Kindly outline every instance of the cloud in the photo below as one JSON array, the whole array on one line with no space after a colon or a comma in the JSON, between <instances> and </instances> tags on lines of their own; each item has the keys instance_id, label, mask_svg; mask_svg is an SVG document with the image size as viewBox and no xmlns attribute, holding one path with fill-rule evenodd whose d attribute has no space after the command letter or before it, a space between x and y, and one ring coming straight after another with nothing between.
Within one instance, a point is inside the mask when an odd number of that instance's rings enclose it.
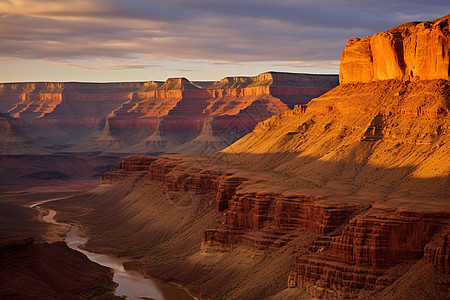
<instances>
[{"instance_id":1,"label":"cloud","mask_svg":"<svg viewBox=\"0 0 450 300\"><path fill-rule=\"evenodd\" d=\"M154 67L157 67L157 65L153 64L135 64L127 63L123 63L121 64L110 64L103 66L107 69L117 70L134 69L142 69Z\"/></svg>"},{"instance_id":2,"label":"cloud","mask_svg":"<svg viewBox=\"0 0 450 300\"><path fill-rule=\"evenodd\" d=\"M301 68L308 67L316 67L335 66L339 66L340 62L339 60L322 60L320 61L285 61L271 64L274 66L289 67Z\"/></svg>"},{"instance_id":3,"label":"cloud","mask_svg":"<svg viewBox=\"0 0 450 300\"><path fill-rule=\"evenodd\" d=\"M226 1L206 0L75 0L70 1L50 0L0 0L0 61L7 58L34 59L65 63L70 60L89 59L110 59L123 61L119 64L113 63L108 67L114 69L151 67L146 64L133 63L135 59L145 56L148 60L205 60L215 63L265 61L303 61L298 66L318 65L322 62L337 61L347 39L356 36L363 37L409 21L433 19L450 12L447 1L394 1L342 0L338 1L318 0L314 1L298 0L246 0L230 0Z\"/></svg>"}]
</instances>

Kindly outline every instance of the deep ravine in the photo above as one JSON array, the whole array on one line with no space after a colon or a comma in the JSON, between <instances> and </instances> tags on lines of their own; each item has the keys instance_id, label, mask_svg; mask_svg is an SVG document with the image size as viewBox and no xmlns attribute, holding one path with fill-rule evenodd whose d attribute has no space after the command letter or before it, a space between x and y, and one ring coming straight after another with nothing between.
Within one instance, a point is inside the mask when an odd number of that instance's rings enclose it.
<instances>
[{"instance_id":1,"label":"deep ravine","mask_svg":"<svg viewBox=\"0 0 450 300\"><path fill-rule=\"evenodd\" d=\"M124 265L128 260L98 253L94 253L78 248L87 242L87 239L78 235L79 226L73 224L69 225L65 223L59 223L54 218L56 211L49 209L44 209L48 212L41 218L45 222L69 227L64 240L69 248L80 252L87 256L90 260L99 264L110 268L114 270L114 274L113 281L118 284L114 294L124 296L131 300L145 299L166 300L190 300L194 299L188 292L181 288L172 284L166 283L150 278L144 278L135 270L129 268L125 268ZM39 205L50 201L61 200L60 198L37 202L29 207L35 209L42 209Z\"/></svg>"}]
</instances>

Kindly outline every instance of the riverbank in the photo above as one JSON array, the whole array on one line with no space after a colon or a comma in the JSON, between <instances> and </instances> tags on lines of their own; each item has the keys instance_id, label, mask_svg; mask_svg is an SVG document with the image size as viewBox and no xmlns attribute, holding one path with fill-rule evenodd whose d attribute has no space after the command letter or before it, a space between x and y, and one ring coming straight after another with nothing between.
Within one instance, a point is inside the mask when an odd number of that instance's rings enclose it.
<instances>
[{"instance_id":1,"label":"riverbank","mask_svg":"<svg viewBox=\"0 0 450 300\"><path fill-rule=\"evenodd\" d=\"M65 243L61 242L62 236L58 236L59 231L54 229L61 227L54 224L42 222L40 218L45 214L28 207L40 199L48 199L61 198L68 195L50 193L35 195L24 193L20 194L0 196L0 279L0 299L89 299L110 293L114 287L112 280L113 275L110 269L92 262L80 253L69 248ZM50 243L44 240L57 241ZM51 217L47 214L45 218Z\"/></svg>"},{"instance_id":2,"label":"riverbank","mask_svg":"<svg viewBox=\"0 0 450 300\"><path fill-rule=\"evenodd\" d=\"M160 278L164 281L178 283L189 290L198 298L218 298L229 299L237 296L246 299L261 299L273 297L286 289L286 283L292 263L292 252L305 250L302 248L296 250L296 246L308 245L313 238L309 232L299 231L297 239L282 249L270 249L262 251L249 247L237 247L233 251L208 253L201 251L201 244L205 228L213 228L222 221L223 216L214 210L214 206L207 195L196 195L194 199L187 193L175 193L167 194L160 185L137 180L125 181L113 185L99 186L96 190L64 200L45 204L45 207L57 210L56 220L71 220L83 225L82 233L90 238L83 248L92 252L100 252L140 262L138 266L139 271L146 276ZM296 289L291 291L284 291L291 296L304 293Z\"/></svg>"},{"instance_id":3,"label":"riverbank","mask_svg":"<svg viewBox=\"0 0 450 300\"><path fill-rule=\"evenodd\" d=\"M68 230L64 235L64 240L68 247L86 255L91 261L114 270L114 274L113 281L118 284L115 293L116 295L124 295L131 300L137 299L174 300L191 300L196 299L181 287L170 283L160 282L151 278L143 278L140 273L135 270L125 267L127 260L107 255L90 252L79 247L86 243L88 239L76 234L79 230L79 226L71 224L57 222L54 218L56 214L56 210L41 208L40 205L54 201L63 200L71 197L69 196L41 201L29 206L38 210L43 221L49 223L61 226Z\"/></svg>"},{"instance_id":4,"label":"riverbank","mask_svg":"<svg viewBox=\"0 0 450 300\"><path fill-rule=\"evenodd\" d=\"M57 222L54 218L56 211L52 210L48 210L40 207L42 204L54 201L66 199L74 195L69 195L61 197L53 198L39 201L28 206L38 211L38 219L48 224L56 225L50 227L46 232L41 235L46 242L51 243L61 241L63 242L65 240L66 234L71 228L71 224Z\"/></svg>"},{"instance_id":5,"label":"riverbank","mask_svg":"<svg viewBox=\"0 0 450 300\"><path fill-rule=\"evenodd\" d=\"M61 226L41 221L44 211L41 211L28 208L33 204L47 200L76 195L80 193L68 193L40 193L36 194L28 193L9 194L5 193L0 195L0 232L4 231L14 235L25 236L32 237L36 243L47 242L62 241L65 230L62 230Z\"/></svg>"}]
</instances>

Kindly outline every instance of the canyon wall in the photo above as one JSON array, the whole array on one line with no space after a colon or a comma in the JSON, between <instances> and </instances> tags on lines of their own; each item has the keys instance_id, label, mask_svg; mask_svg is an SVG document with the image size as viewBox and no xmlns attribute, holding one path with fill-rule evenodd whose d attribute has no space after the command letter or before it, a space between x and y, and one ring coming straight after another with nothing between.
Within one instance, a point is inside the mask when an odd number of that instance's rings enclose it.
<instances>
[{"instance_id":1,"label":"canyon wall","mask_svg":"<svg viewBox=\"0 0 450 300\"><path fill-rule=\"evenodd\" d=\"M419 80L448 79L450 75L449 62L450 48L449 17L445 16L436 20L421 23L414 22L401 25L384 32L360 39L358 38L349 39L341 57L340 74L340 83L363 82L392 79L407 80Z\"/></svg>"},{"instance_id":2,"label":"canyon wall","mask_svg":"<svg viewBox=\"0 0 450 300\"><path fill-rule=\"evenodd\" d=\"M253 154L260 161L277 153L286 153L286 158L273 164L277 172L306 179L320 186L315 193L328 195L327 186L332 186L332 193L343 201L349 201L370 206L359 210L344 222L340 230L319 238L311 246L309 254L298 255L288 281L290 287L298 286L319 298L358 298L365 291L377 293L391 285L397 280L409 281L412 275L407 272L396 273L388 270L413 262L426 261L440 271L443 281L440 291L447 291L449 285L448 266L448 229L450 184L449 141L450 120L449 45L449 15L434 21L401 25L386 32L361 39L350 39L341 58L340 80L341 85L307 104L258 124L253 132L223 151L230 154ZM354 187L349 191L344 181Z\"/></svg>"},{"instance_id":3,"label":"canyon wall","mask_svg":"<svg viewBox=\"0 0 450 300\"><path fill-rule=\"evenodd\" d=\"M144 83L71 83L60 83L43 82L39 83L5 83L0 85L0 111L8 112L14 117L33 120L34 126L38 128L80 127L94 127L98 125L100 120L122 103L128 100L130 93L142 86Z\"/></svg>"},{"instance_id":4,"label":"canyon wall","mask_svg":"<svg viewBox=\"0 0 450 300\"><path fill-rule=\"evenodd\" d=\"M342 84L318 98L259 123L252 132L220 152L207 155L162 156L158 158L130 157L103 176L102 183L116 184L130 178L137 178L149 185L161 187L167 193L174 191L205 201L220 214L214 227L204 228L201 253L232 252L235 258L240 253L253 257L290 252L293 264L287 279L287 287L308 292L312 297L345 299L352 298L376 299L389 292L400 298L445 299L450 289L449 241L450 193L450 84L448 78L449 60L448 49L449 15L435 21L402 25L386 32L359 40L350 40L342 56L340 77ZM261 88L255 81L227 79L215 84L216 88L246 86L248 94Z\"/></svg>"},{"instance_id":5,"label":"canyon wall","mask_svg":"<svg viewBox=\"0 0 450 300\"><path fill-rule=\"evenodd\" d=\"M102 184L120 184L131 179L135 182L143 182L147 185L158 185L169 195L189 195L192 201L207 201L222 217L216 227L205 228L201 248L202 253L228 252L236 250L252 257L291 248L294 265L287 280L288 287L304 289L313 296L321 298L352 298L360 296L362 292L377 293L390 286L397 280L405 277L404 273L389 271L399 265L407 265L423 259L445 274L449 272L448 232L447 228L450 215L448 204L436 203L422 199L428 207L425 211L413 200L399 205L395 199L378 204L375 196L360 201L347 195L325 196L296 192L278 192L272 181L278 178L264 179L256 173L234 169L218 169L213 166L206 168L199 157L166 157L130 156L102 176ZM307 231L314 237L310 245L297 240Z\"/></svg>"},{"instance_id":6,"label":"canyon wall","mask_svg":"<svg viewBox=\"0 0 450 300\"><path fill-rule=\"evenodd\" d=\"M154 130L156 123L149 121L138 121L133 125L127 125L125 121L120 121L121 117L138 118L157 118L169 115L173 116L200 115L236 115L257 99L250 98L257 96L271 96L277 98L290 107L307 102L312 98L320 95L337 85L337 78L333 75L315 75L269 72L253 77L227 77L218 82L202 83L203 88L184 78L170 78L165 82L91 83L54 83L50 82L30 83L6 83L0 84L0 111L9 112L11 116L27 119L33 119L37 127L68 126L77 126L94 127L98 125L99 121L107 116L116 118L111 122L113 128L143 127ZM280 108L274 108L274 112L283 111L287 109L280 103ZM234 104L230 105L233 100Z\"/></svg>"},{"instance_id":7,"label":"canyon wall","mask_svg":"<svg viewBox=\"0 0 450 300\"><path fill-rule=\"evenodd\" d=\"M311 99L320 95L337 85L336 76L332 75L313 75L269 72L253 77L227 77L206 87L201 87L184 78L170 78L165 83L149 82L132 94L131 99L125 103L112 113L111 125L115 128L146 128L154 130L157 123L155 119L166 116L162 123L162 130L200 130L203 123L204 116L213 116L218 129L225 129L230 127L230 117L235 116L233 120L245 129L253 128L256 123L268 117L285 111L295 105L307 103Z\"/></svg>"},{"instance_id":8,"label":"canyon wall","mask_svg":"<svg viewBox=\"0 0 450 300\"><path fill-rule=\"evenodd\" d=\"M338 84L338 77L334 75L316 75L268 72L254 77L228 77L216 82L191 82L184 78L170 78L163 82L95 83L8 83L0 84L0 111L7 112L13 117L26 121L37 136L55 146L72 152L89 151L110 151L132 153L191 152L208 152L220 150L252 130L257 123L275 114L279 114L326 92ZM213 135L219 142L203 137L194 143L202 145L173 148L191 140L201 133L206 121L210 123Z\"/></svg>"}]
</instances>

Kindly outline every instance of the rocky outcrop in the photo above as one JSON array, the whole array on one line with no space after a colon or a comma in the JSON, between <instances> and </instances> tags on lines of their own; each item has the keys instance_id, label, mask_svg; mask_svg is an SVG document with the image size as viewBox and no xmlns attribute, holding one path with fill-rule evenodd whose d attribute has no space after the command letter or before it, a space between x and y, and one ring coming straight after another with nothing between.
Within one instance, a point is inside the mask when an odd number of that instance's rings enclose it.
<instances>
[{"instance_id":1,"label":"rocky outcrop","mask_svg":"<svg viewBox=\"0 0 450 300\"><path fill-rule=\"evenodd\" d=\"M450 235L449 228L447 228L444 230L431 241L425 248L425 253L424 257L427 262L432 264L438 268L442 273L450 274Z\"/></svg>"},{"instance_id":2,"label":"rocky outcrop","mask_svg":"<svg viewBox=\"0 0 450 300\"><path fill-rule=\"evenodd\" d=\"M419 23L414 22L401 25L384 32L360 39L354 38L349 40L342 54L340 70L340 84L356 82L366 82L391 79L406 80L421 80L448 79L450 74L449 63L450 50L449 41L450 36L449 29L450 15L431 21Z\"/></svg>"},{"instance_id":3,"label":"rocky outcrop","mask_svg":"<svg viewBox=\"0 0 450 300\"><path fill-rule=\"evenodd\" d=\"M388 268L398 264L419 260L425 255L425 259L434 262L435 257L438 267L445 263L445 236L443 245L433 248L428 244L438 230L448 220L448 214L398 211L386 211L379 208L375 208L357 216L348 223L341 234L333 238L319 248L311 248L311 255L298 257L291 272L288 284L292 287L299 286L306 289L312 296L327 298L356 298L359 290L381 290L390 285L402 275L386 272Z\"/></svg>"},{"instance_id":4,"label":"rocky outcrop","mask_svg":"<svg viewBox=\"0 0 450 300\"><path fill-rule=\"evenodd\" d=\"M238 192L231 197L228 203L222 228L206 230L202 246L204 252L219 250L227 251L237 246L242 245L258 249L266 249L270 247L279 248L284 246L296 237L296 230L306 230L316 234L324 234L334 231L344 223L353 212L360 208L359 206L344 204L331 204L315 197L298 195L284 195L272 193ZM216 207L220 203L216 201Z\"/></svg>"},{"instance_id":5,"label":"rocky outcrop","mask_svg":"<svg viewBox=\"0 0 450 300\"><path fill-rule=\"evenodd\" d=\"M307 230L317 234L325 234L333 231L342 225L356 210L361 209L362 205L332 203L312 196L296 195L283 195L278 193L246 192L239 191L252 179L232 173L199 168L195 165L187 164L182 160L165 157L157 158L142 156L131 156L115 166L113 170L104 174L102 178L102 183L113 183L128 178L137 178L145 175L149 179L162 185L167 192L184 192L207 195L214 205L216 211L224 213L224 220L221 227L206 230L202 244L203 251L211 251L215 249L229 250L238 245L246 245L251 248L282 247L295 237L292 233L299 229ZM254 235L254 230L262 230L259 236Z\"/></svg>"},{"instance_id":6,"label":"rocky outcrop","mask_svg":"<svg viewBox=\"0 0 450 300\"><path fill-rule=\"evenodd\" d=\"M386 212L379 210L371 210L369 213L361 215L351 220L344 230L341 236L334 238L330 245L329 256L351 263L355 263L359 265L367 265L375 267L382 267L415 260L422 258L424 254L424 248L434 235L436 231L445 221L448 216L436 214L438 215L415 214L411 212L405 213Z\"/></svg>"},{"instance_id":7,"label":"rocky outcrop","mask_svg":"<svg viewBox=\"0 0 450 300\"><path fill-rule=\"evenodd\" d=\"M101 178L101 184L111 184L127 178L132 177L132 178L147 175L150 164L156 160L156 158L147 156L129 156L122 161L116 164L113 170L110 171L103 174Z\"/></svg>"},{"instance_id":8,"label":"rocky outcrop","mask_svg":"<svg viewBox=\"0 0 450 300\"><path fill-rule=\"evenodd\" d=\"M313 255L298 257L289 276L288 285L290 288L299 287L304 289L312 296L317 298L332 299L350 299L358 297L358 291L364 290L367 291L379 291L385 288L391 284L397 279L395 276L385 275L385 269L378 269L370 267L350 264L331 258L313 254Z\"/></svg>"}]
</instances>

